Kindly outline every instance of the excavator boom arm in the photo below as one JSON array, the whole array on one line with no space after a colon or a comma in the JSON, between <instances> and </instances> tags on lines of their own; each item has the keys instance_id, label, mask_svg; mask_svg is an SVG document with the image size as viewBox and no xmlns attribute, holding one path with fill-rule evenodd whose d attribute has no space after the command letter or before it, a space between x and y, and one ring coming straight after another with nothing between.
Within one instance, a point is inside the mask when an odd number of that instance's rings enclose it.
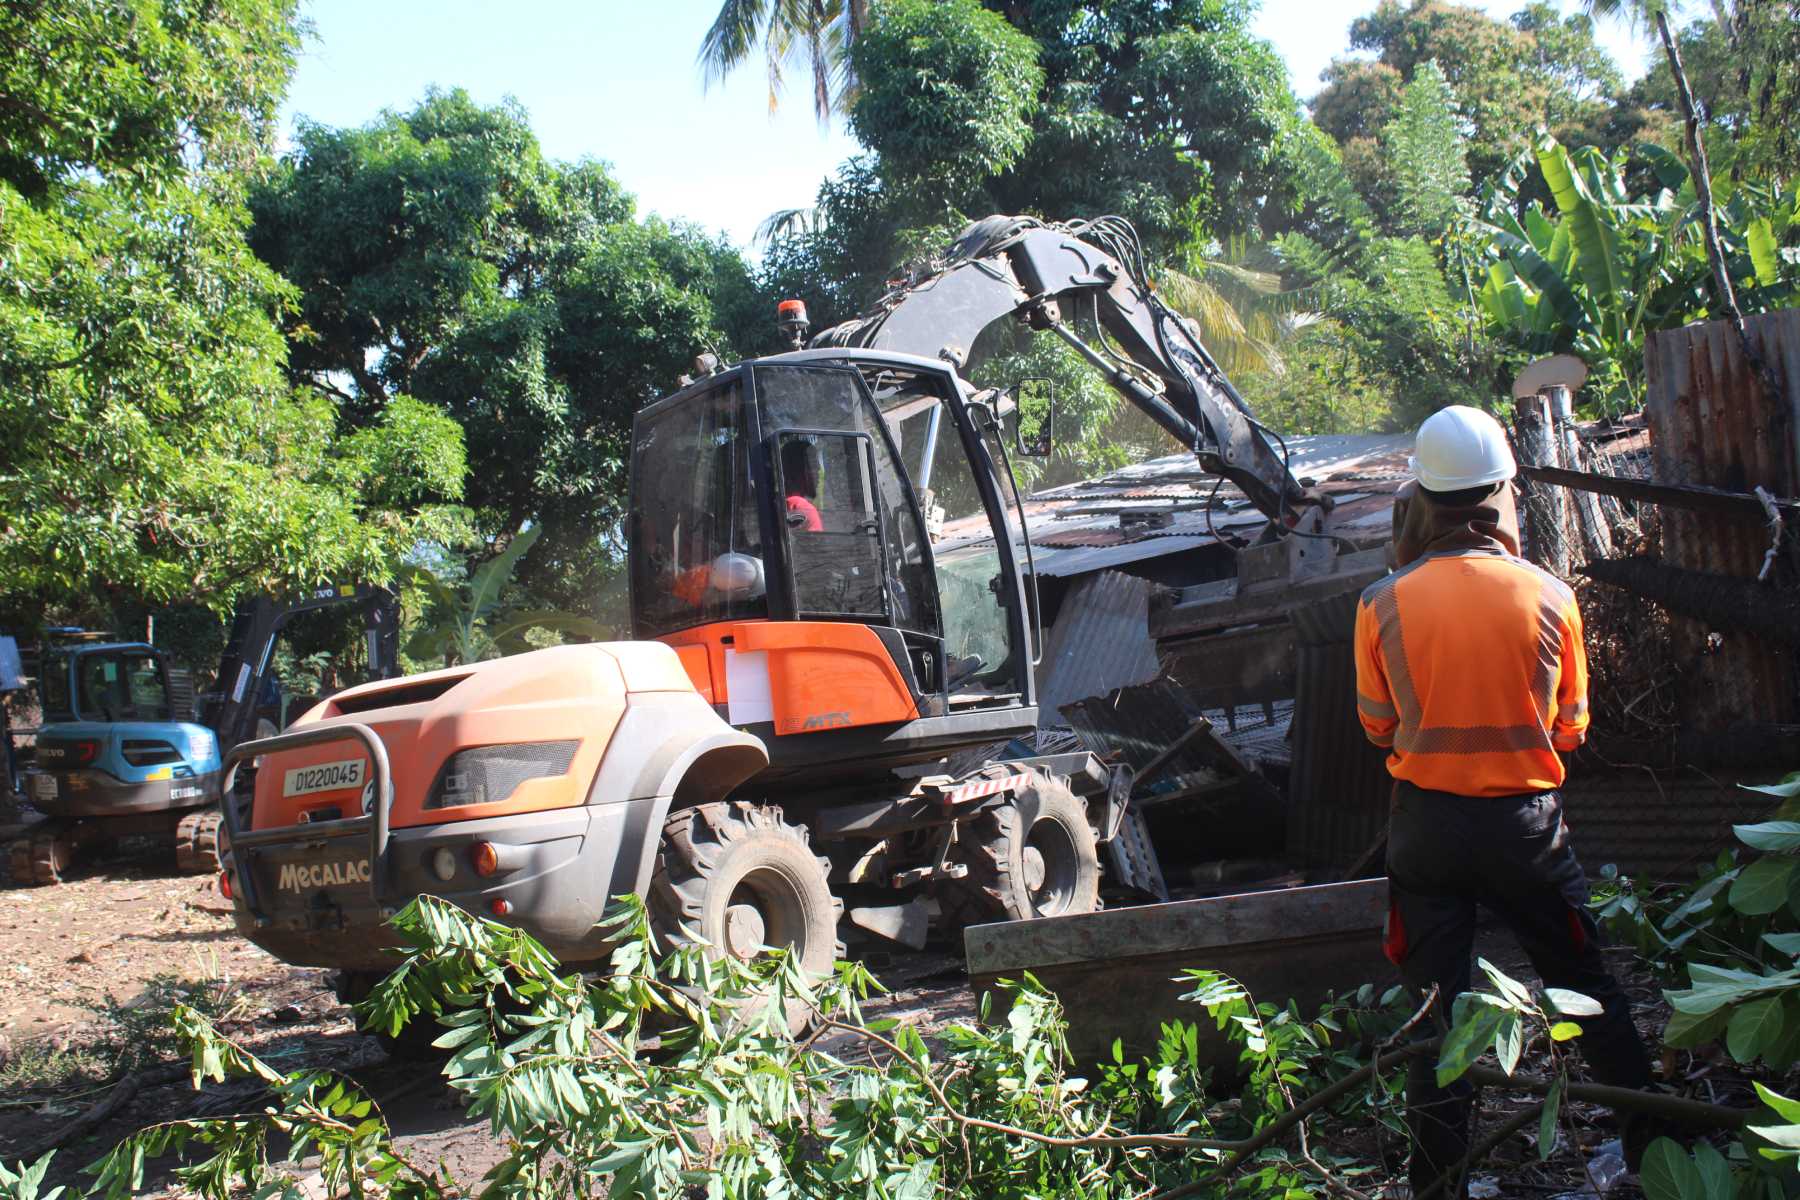
<instances>
[{"instance_id":1,"label":"excavator boom arm","mask_svg":"<svg viewBox=\"0 0 1800 1200\"><path fill-rule=\"evenodd\" d=\"M873 313L821 332L809 344L897 350L964 364L979 334L1003 317L1019 316L1064 338L1104 375L1112 386L1196 454L1203 468L1234 482L1263 513L1277 520L1305 504L1304 493L1192 326L1157 297L1146 279L1129 225L1116 217L1070 226L1049 226L1026 217L990 217L971 226L957 241L943 265L889 294ZM1065 311L1087 303L1124 363L1085 343L1070 330ZM1150 387L1140 374L1154 375L1162 389Z\"/></svg>"}]
</instances>

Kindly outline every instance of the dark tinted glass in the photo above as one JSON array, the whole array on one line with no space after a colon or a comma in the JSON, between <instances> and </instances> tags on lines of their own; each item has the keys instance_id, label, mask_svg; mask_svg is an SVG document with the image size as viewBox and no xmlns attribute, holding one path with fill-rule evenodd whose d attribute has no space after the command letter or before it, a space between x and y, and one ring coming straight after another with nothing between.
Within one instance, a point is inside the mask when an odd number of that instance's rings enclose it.
<instances>
[{"instance_id":1,"label":"dark tinted glass","mask_svg":"<svg viewBox=\"0 0 1800 1200\"><path fill-rule=\"evenodd\" d=\"M849 369L769 366L756 369L757 393L765 430L783 438L782 431L841 431L862 437L829 439L829 456L823 443L818 448L823 504L819 504L819 523L826 532L835 530L828 513L834 485L850 498L858 487L867 488L853 502L860 507L854 520L876 522L874 542L882 556L882 580L887 592L887 620L902 628L936 634L939 623L925 558L926 537L913 508L909 485L890 449L882 419L858 375ZM789 522L786 535L793 548L806 523ZM804 612L828 613L803 597L799 605ZM790 466L798 466L797 451L787 451ZM872 483L857 483L872 471ZM845 610L845 617L866 615ZM798 505L786 505L791 517ZM857 556L867 549L859 544Z\"/></svg>"},{"instance_id":2,"label":"dark tinted glass","mask_svg":"<svg viewBox=\"0 0 1800 1200\"><path fill-rule=\"evenodd\" d=\"M635 441L632 570L636 627L641 636L653 636L716 621L767 616L763 552L749 468L750 445L741 425L740 387L734 382L714 392L699 395L638 422Z\"/></svg>"}]
</instances>

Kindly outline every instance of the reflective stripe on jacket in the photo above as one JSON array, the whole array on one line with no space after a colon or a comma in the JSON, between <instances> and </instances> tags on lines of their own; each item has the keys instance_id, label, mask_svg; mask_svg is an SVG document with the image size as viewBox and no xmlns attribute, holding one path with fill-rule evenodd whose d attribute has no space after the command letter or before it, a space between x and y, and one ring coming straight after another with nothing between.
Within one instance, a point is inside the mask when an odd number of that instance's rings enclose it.
<instances>
[{"instance_id":1,"label":"reflective stripe on jacket","mask_svg":"<svg viewBox=\"0 0 1800 1200\"><path fill-rule=\"evenodd\" d=\"M1561 786L1565 771L1559 754L1580 745L1587 728L1587 672L1580 615L1572 590L1558 578L1502 550L1482 548L1430 553L1366 589L1358 606L1355 637L1359 718L1371 742L1390 749L1389 773L1420 787L1471 796L1498 796L1550 790Z\"/></svg>"}]
</instances>

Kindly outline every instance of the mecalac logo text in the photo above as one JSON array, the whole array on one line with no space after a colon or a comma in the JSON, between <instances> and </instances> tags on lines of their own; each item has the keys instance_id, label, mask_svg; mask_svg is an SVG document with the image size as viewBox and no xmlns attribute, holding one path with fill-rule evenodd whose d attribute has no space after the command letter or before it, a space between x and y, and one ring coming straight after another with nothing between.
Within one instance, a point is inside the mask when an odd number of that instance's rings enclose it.
<instances>
[{"instance_id":1,"label":"mecalac logo text","mask_svg":"<svg viewBox=\"0 0 1800 1200\"><path fill-rule=\"evenodd\" d=\"M299 892L303 890L356 883L368 883L372 877L369 859L318 864L282 864L278 879L278 890Z\"/></svg>"}]
</instances>

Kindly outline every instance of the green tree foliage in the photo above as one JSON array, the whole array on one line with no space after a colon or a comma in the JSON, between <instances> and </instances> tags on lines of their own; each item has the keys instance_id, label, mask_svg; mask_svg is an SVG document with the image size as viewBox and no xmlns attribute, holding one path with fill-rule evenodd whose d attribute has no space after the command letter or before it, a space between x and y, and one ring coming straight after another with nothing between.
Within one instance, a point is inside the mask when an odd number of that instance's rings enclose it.
<instances>
[{"instance_id":1,"label":"green tree foliage","mask_svg":"<svg viewBox=\"0 0 1800 1200\"><path fill-rule=\"evenodd\" d=\"M869 22L869 0L725 0L703 40L698 57L706 83L714 84L749 58L760 39L768 80L768 104L771 112L777 108L787 69L799 63L807 69L814 110L822 125L835 113L846 110L856 94L858 82L848 51Z\"/></svg>"},{"instance_id":2,"label":"green tree foliage","mask_svg":"<svg viewBox=\"0 0 1800 1200\"><path fill-rule=\"evenodd\" d=\"M5 101L0 113L0 601L30 622L46 604L83 618L107 620L112 609L197 600L220 606L244 588L279 590L349 574L382 579L411 541L446 521L434 502L456 498L462 479L462 446L455 426L418 406L399 406L362 434L344 431L328 399L290 396L282 371L284 348L275 319L291 292L245 248L242 194L263 149L296 48L293 5L262 0L126 6L96 2L9 5L0 19Z\"/></svg>"},{"instance_id":3,"label":"green tree foliage","mask_svg":"<svg viewBox=\"0 0 1800 1200\"><path fill-rule=\"evenodd\" d=\"M1400 89L1424 64L1435 62L1448 81L1471 128L1469 164L1476 179L1494 174L1527 143L1531 130L1541 123L1555 130L1582 128L1606 137L1609 147L1638 132L1641 122L1608 129L1621 79L1616 67L1594 40L1591 18L1584 15L1562 17L1554 5L1538 2L1527 5L1510 22L1497 20L1476 7L1451 0L1380 0L1374 11L1351 23L1351 48L1374 53L1374 61L1338 59L1326 73L1326 85L1312 103L1314 119L1348 149L1386 124L1399 103ZM1365 150L1346 154L1353 172L1363 165Z\"/></svg>"},{"instance_id":4,"label":"green tree foliage","mask_svg":"<svg viewBox=\"0 0 1800 1200\"><path fill-rule=\"evenodd\" d=\"M615 552L607 541L624 501L630 420L640 404L669 389L701 350L731 353L721 320L747 333L756 303L747 269L735 251L687 229L633 217L633 202L600 164L546 161L516 104L482 107L461 92L433 92L408 113L388 113L360 130L302 126L295 148L254 196L252 243L263 259L297 285L301 299L287 327L295 383L337 399L360 420L373 423L408 396L451 418L466 431L469 459L468 501L490 536L536 522L544 535L523 573L552 605L583 608Z\"/></svg>"},{"instance_id":5,"label":"green tree foliage","mask_svg":"<svg viewBox=\"0 0 1800 1200\"><path fill-rule=\"evenodd\" d=\"M1800 4L1792 0L1736 0L1716 6L1712 14L1693 21L1678 31L1677 41L1687 78L1707 122L1709 148L1717 171L1741 176L1776 175L1790 181L1800 176L1800 34ZM1631 87L1628 99L1672 124L1681 118L1671 64L1665 55L1658 55L1646 75Z\"/></svg>"},{"instance_id":6,"label":"green tree foliage","mask_svg":"<svg viewBox=\"0 0 1800 1200\"><path fill-rule=\"evenodd\" d=\"M284 1075L233 1042L195 1008L177 1007L172 1024L190 1049L194 1081L248 1078L267 1088L268 1104L255 1116L168 1121L134 1133L93 1166L87 1195L122 1197L141 1189L149 1160L175 1153L182 1187L209 1200L225 1200L236 1189L282 1194L304 1158L332 1194L376 1187L393 1196L438 1200L477 1189L557 1200L594 1195L674 1200L698 1193L724 1200L782 1197L1003 1200L1072 1196L1124 1200L1192 1186L1198 1195L1305 1196L1333 1171L1364 1177L1374 1166L1331 1150L1327 1168L1308 1146L1306 1126L1324 1130L1375 1106L1393 1107L1399 1054L1374 1067L1359 1059L1405 1017L1399 994L1366 987L1313 1017L1258 1002L1232 980L1206 970L1183 973L1194 1020L1170 1022L1146 1060L1114 1060L1076 1075L1060 1005L1032 979L1005 986L1006 1010L936 1030L928 1043L914 1024L863 1015L875 982L860 965L844 963L827 979L810 979L779 953L749 964L690 946L667 953L654 940L640 900L626 896L606 920L615 949L598 979L565 970L529 935L426 895L410 903L393 922L409 954L360 1007L368 1027L394 1033L417 1021L437 1025L446 1081L503 1142L504 1154L481 1183L408 1158L379 1110L353 1081L326 1070ZM1209 1092L1208 1050L1238 1057L1239 1094L1227 1100ZM35 1200L41 1165L0 1166L0 1198ZM814 1013L822 1036L795 1040L787 1035L785 1005Z\"/></svg>"},{"instance_id":7,"label":"green tree foliage","mask_svg":"<svg viewBox=\"0 0 1800 1200\"><path fill-rule=\"evenodd\" d=\"M1449 227L1461 208L1470 185L1466 143L1454 105L1454 94L1434 60L1420 67L1403 90L1393 117L1383 128L1381 138L1387 172L1394 186L1386 192L1392 225L1399 233L1434 235Z\"/></svg>"},{"instance_id":8,"label":"green tree foliage","mask_svg":"<svg viewBox=\"0 0 1800 1200\"><path fill-rule=\"evenodd\" d=\"M1258 227L1267 214L1283 214L1292 203L1290 141L1305 126L1274 48L1249 33L1251 6L1234 0L1104 3L1046 0L981 6L973 1L884 0L871 7L871 24L850 51L861 86L853 121L870 152L852 160L822 186L809 222L788 222L769 247L769 279L807 300L821 323L842 319L870 305L904 264L937 253L968 220L994 212L1034 213L1057 219L1117 213L1133 221L1155 258Z\"/></svg>"},{"instance_id":9,"label":"green tree foliage","mask_svg":"<svg viewBox=\"0 0 1800 1200\"><path fill-rule=\"evenodd\" d=\"M1271 45L1250 32L1253 6L1240 0L1114 0L1026 0L991 4L1039 44L1045 88L1032 144L1020 164L992 184L993 211L1041 213L1061 217L1117 213L1133 220L1154 255L1193 241L1197 227L1219 237L1257 230L1266 214L1279 214L1289 199L1287 149L1300 118L1284 64Z\"/></svg>"},{"instance_id":10,"label":"green tree foliage","mask_svg":"<svg viewBox=\"0 0 1800 1200\"><path fill-rule=\"evenodd\" d=\"M1593 371L1586 391L1607 406L1633 406L1641 400L1643 341L1647 333L1715 316L1717 303L1692 176L1677 156L1653 146L1641 151L1661 181L1654 195L1631 197L1625 153L1608 158L1590 146L1571 151L1547 135L1540 138L1529 161L1553 199L1549 206L1533 200L1519 211L1519 192L1528 160L1496 181L1484 209L1484 269L1477 300L1492 331L1531 355L1566 349L1583 357ZM1800 282L1800 255L1780 248L1800 233L1800 197L1792 188L1743 185L1715 196L1727 267L1746 313L1793 305Z\"/></svg>"},{"instance_id":11,"label":"green tree foliage","mask_svg":"<svg viewBox=\"0 0 1800 1200\"><path fill-rule=\"evenodd\" d=\"M879 156L884 177L895 186L931 188L954 202L982 181L1014 167L1031 143L1032 121L1045 77L1037 64L1037 44L973 0L887 0L876 8L874 21L853 50L860 86L850 125L861 143Z\"/></svg>"}]
</instances>

